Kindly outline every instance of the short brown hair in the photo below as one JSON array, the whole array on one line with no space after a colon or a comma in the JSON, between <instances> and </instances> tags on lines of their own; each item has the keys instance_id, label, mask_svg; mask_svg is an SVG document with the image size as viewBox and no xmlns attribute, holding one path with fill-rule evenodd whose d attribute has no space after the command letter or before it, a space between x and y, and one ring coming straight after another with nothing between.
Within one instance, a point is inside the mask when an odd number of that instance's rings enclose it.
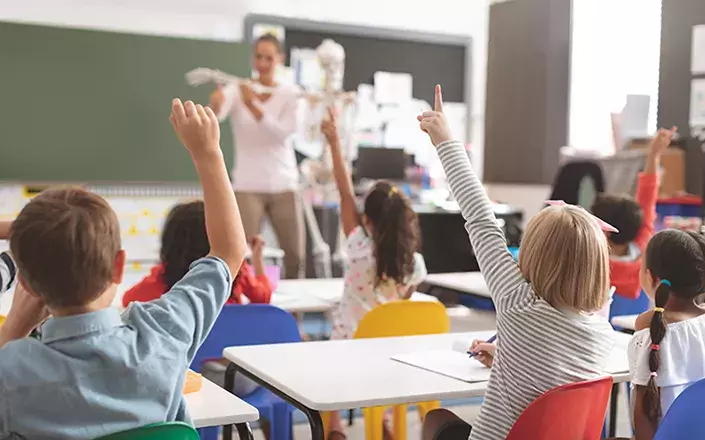
<instances>
[{"instance_id":1,"label":"short brown hair","mask_svg":"<svg viewBox=\"0 0 705 440\"><path fill-rule=\"evenodd\" d=\"M44 190L26 205L13 223L10 234L10 246L20 274L33 292L41 296L49 308L80 307L94 300L109 287L113 274L116 257L121 248L120 230L117 216L108 203L98 195L79 188L64 188Z\"/></svg>"},{"instance_id":2,"label":"short brown hair","mask_svg":"<svg viewBox=\"0 0 705 440\"><path fill-rule=\"evenodd\" d=\"M609 295L609 251L607 241L596 219L583 209L572 206L558 206L545 208L529 221L520 247L519 264L523 276L530 282L535 293L554 307L590 312L599 310L605 305Z\"/></svg>"}]
</instances>

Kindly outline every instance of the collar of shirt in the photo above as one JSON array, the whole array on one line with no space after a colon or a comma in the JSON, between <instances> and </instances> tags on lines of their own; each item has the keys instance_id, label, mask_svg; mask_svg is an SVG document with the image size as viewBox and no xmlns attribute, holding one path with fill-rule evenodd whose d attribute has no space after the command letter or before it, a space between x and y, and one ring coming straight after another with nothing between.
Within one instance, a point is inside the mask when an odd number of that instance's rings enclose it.
<instances>
[{"instance_id":1,"label":"collar of shirt","mask_svg":"<svg viewBox=\"0 0 705 440\"><path fill-rule=\"evenodd\" d=\"M60 340L78 337L93 333L107 330L124 325L118 310L113 307L108 307L97 311L78 315L51 318L42 325L41 334L41 340L45 343L49 343Z\"/></svg>"}]
</instances>

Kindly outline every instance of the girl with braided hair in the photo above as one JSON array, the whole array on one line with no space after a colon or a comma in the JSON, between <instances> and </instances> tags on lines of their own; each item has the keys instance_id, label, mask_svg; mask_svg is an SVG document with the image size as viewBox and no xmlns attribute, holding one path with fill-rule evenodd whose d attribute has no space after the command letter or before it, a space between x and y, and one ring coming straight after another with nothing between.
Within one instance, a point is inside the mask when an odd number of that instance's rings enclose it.
<instances>
[{"instance_id":1,"label":"girl with braided hair","mask_svg":"<svg viewBox=\"0 0 705 440\"><path fill-rule=\"evenodd\" d=\"M698 297L705 292L705 237L697 233L668 229L655 234L647 245L640 276L643 289L654 302L655 307L639 316L636 322L636 331L628 349L633 397L636 440L649 440L653 438L662 417L679 394L691 384L705 377L705 308L701 307Z\"/></svg>"}]
</instances>

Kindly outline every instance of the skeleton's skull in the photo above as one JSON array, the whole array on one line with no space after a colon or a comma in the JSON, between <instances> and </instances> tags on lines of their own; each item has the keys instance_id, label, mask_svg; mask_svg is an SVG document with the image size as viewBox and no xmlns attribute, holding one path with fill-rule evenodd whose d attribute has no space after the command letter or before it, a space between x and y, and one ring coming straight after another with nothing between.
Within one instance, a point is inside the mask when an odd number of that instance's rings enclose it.
<instances>
[{"instance_id":1,"label":"skeleton's skull","mask_svg":"<svg viewBox=\"0 0 705 440\"><path fill-rule=\"evenodd\" d=\"M317 47L317 56L325 74L325 83L324 88L326 92L333 92L342 91L343 87L343 83L345 56L345 52L342 46L330 39L326 39Z\"/></svg>"}]
</instances>

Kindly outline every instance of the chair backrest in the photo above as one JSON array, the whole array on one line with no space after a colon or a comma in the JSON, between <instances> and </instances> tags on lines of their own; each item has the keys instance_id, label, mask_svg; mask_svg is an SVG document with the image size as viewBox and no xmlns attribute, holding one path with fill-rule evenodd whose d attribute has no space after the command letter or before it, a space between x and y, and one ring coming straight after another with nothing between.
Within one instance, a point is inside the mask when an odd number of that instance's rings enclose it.
<instances>
[{"instance_id":1,"label":"chair backrest","mask_svg":"<svg viewBox=\"0 0 705 440\"><path fill-rule=\"evenodd\" d=\"M446 333L450 330L450 322L445 307L439 302L426 302L401 300L390 302L377 306L366 314L360 322L355 333L354 338L365 338L388 337Z\"/></svg>"},{"instance_id":2,"label":"chair backrest","mask_svg":"<svg viewBox=\"0 0 705 440\"><path fill-rule=\"evenodd\" d=\"M631 315L639 314L649 309L650 307L650 300L643 290L642 290L639 297L635 299L626 298L616 293L613 295L609 316L610 319L616 316Z\"/></svg>"},{"instance_id":3,"label":"chair backrest","mask_svg":"<svg viewBox=\"0 0 705 440\"><path fill-rule=\"evenodd\" d=\"M581 193L581 187L585 189L585 180L589 178L592 182L591 190L594 200L594 193L600 193L604 191L603 173L599 165L595 161L584 160L586 161L570 162L562 165L555 178L550 200L562 200L569 204L577 205L581 202L588 205L583 208L590 209L592 202L591 197Z\"/></svg>"},{"instance_id":4,"label":"chair backrest","mask_svg":"<svg viewBox=\"0 0 705 440\"><path fill-rule=\"evenodd\" d=\"M506 440L562 440L566 439L579 440L595 440L600 438L605 417L613 381L611 376L599 379L560 386L543 394L525 409L513 426Z\"/></svg>"},{"instance_id":5,"label":"chair backrest","mask_svg":"<svg viewBox=\"0 0 705 440\"><path fill-rule=\"evenodd\" d=\"M300 342L301 338L296 319L289 313L272 305L262 304L252 304L244 305L232 304L224 307L205 341L198 350L191 364L191 369L200 373L201 365L205 360L222 358L222 353L225 348L232 346L241 346L282 343Z\"/></svg>"},{"instance_id":6,"label":"chair backrest","mask_svg":"<svg viewBox=\"0 0 705 440\"><path fill-rule=\"evenodd\" d=\"M662 420L655 436L653 440L669 440L673 439L684 440L703 439L703 427L700 418L702 417L701 406L705 398L705 378L693 384L687 388L677 397L668 410Z\"/></svg>"},{"instance_id":7,"label":"chair backrest","mask_svg":"<svg viewBox=\"0 0 705 440\"><path fill-rule=\"evenodd\" d=\"M159 423L136 428L116 433L101 437L95 440L200 440L198 432L191 426L182 422L170 422L166 423Z\"/></svg>"}]
</instances>

